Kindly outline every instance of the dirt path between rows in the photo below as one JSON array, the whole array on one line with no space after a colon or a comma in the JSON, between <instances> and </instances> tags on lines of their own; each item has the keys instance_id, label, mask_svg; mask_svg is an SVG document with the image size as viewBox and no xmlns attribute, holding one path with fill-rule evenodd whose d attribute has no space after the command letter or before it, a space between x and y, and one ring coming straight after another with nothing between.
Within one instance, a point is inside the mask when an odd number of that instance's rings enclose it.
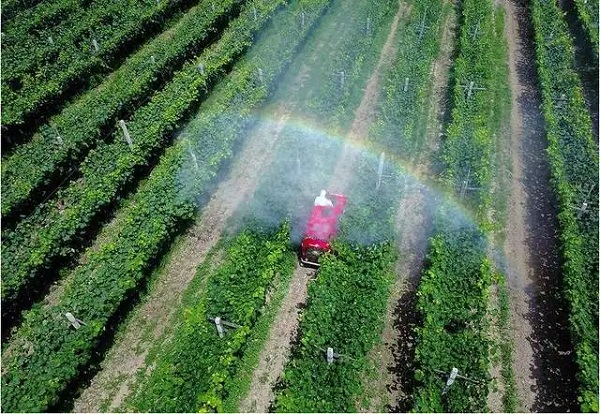
<instances>
[{"instance_id":1,"label":"dirt path between rows","mask_svg":"<svg viewBox=\"0 0 600 414\"><path fill-rule=\"evenodd\" d=\"M540 96L536 82L535 58L532 40L533 31L528 20L529 15L525 1L503 0L506 13L505 35L509 45L509 70L511 94L511 130L510 149L513 173L510 191L508 220L504 250L506 258L506 271L511 303L511 325L515 349L514 369L520 406L517 411L576 411L574 374L575 370L569 337L566 306L557 299L560 295L561 274L558 252L556 212L554 208L555 202L550 184L550 173L545 149L547 145L544 129L544 123L540 109Z\"/></svg>"},{"instance_id":2,"label":"dirt path between rows","mask_svg":"<svg viewBox=\"0 0 600 414\"><path fill-rule=\"evenodd\" d=\"M375 412L384 408L391 412L408 412L412 407L412 400L414 368L413 364L415 339L414 330L417 324L416 303L416 291L426 256L429 236L431 232L435 203L435 195L429 191L427 187L416 181L408 181L405 189L406 193L402 198L398 207L395 220L395 231L400 241L398 248L399 258L395 270L397 277L390 293L381 341L370 353L370 360L375 361L382 371L375 381L367 384L376 390L366 412ZM440 144L440 137L447 108L448 79L456 37L456 15L452 9L444 22L439 54L432 67L432 90L429 102L429 114L425 149L413 166L413 170L420 178L431 176L432 163Z\"/></svg>"},{"instance_id":3,"label":"dirt path between rows","mask_svg":"<svg viewBox=\"0 0 600 414\"><path fill-rule=\"evenodd\" d=\"M253 374L252 380L249 391L246 397L240 404L240 412L267 412L274 398L273 387L283 371L286 362L299 325L298 316L299 309L307 300L307 285L311 271L298 266L294 275L287 294L272 326L269 336L259 358L259 363ZM393 42L401 18L406 12L403 2L399 1L399 7L391 26L385 43L381 51L379 60L368 82L362 99L357 110L340 157L337 163L328 187L333 192L343 192L352 176L356 159L359 155L350 145L365 138L370 124L374 118L377 100L379 95L379 79L383 67L390 64L394 56Z\"/></svg>"}]
</instances>

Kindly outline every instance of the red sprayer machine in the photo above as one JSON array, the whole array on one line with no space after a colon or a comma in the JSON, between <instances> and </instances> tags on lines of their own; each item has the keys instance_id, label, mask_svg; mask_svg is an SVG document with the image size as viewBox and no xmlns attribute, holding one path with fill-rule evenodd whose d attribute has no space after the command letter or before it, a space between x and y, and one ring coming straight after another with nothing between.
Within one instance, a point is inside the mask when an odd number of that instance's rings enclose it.
<instances>
[{"instance_id":1,"label":"red sprayer machine","mask_svg":"<svg viewBox=\"0 0 600 414\"><path fill-rule=\"evenodd\" d=\"M308 221L302 240L300 250L300 264L304 265L319 266L319 257L324 254L331 251L330 243L335 236L338 230L339 219L342 215L346 205L347 197L339 194L329 194L333 206L324 206L318 205L314 206L310 215Z\"/></svg>"}]
</instances>

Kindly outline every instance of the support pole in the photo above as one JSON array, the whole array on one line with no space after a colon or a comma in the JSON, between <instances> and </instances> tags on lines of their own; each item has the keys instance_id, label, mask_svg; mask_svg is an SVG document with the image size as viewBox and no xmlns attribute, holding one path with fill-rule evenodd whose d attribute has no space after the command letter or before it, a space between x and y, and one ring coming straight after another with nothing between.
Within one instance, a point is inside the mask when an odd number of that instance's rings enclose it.
<instances>
[{"instance_id":1,"label":"support pole","mask_svg":"<svg viewBox=\"0 0 600 414\"><path fill-rule=\"evenodd\" d=\"M95 52L99 52L100 48L98 43L96 39L93 39L92 43L95 50Z\"/></svg>"},{"instance_id":2,"label":"support pole","mask_svg":"<svg viewBox=\"0 0 600 414\"><path fill-rule=\"evenodd\" d=\"M224 330L221 322L221 318L219 317L215 317L214 320L219 337L222 338L224 337Z\"/></svg>"},{"instance_id":3,"label":"support pole","mask_svg":"<svg viewBox=\"0 0 600 414\"><path fill-rule=\"evenodd\" d=\"M122 128L124 135L124 137L126 141L130 148L132 147L132 141L126 125L124 120L120 120L119 122L119 126Z\"/></svg>"},{"instance_id":4,"label":"support pole","mask_svg":"<svg viewBox=\"0 0 600 414\"><path fill-rule=\"evenodd\" d=\"M328 347L326 352L326 356L328 365L330 365L333 363L334 359L334 353L333 348L329 347Z\"/></svg>"},{"instance_id":5,"label":"support pole","mask_svg":"<svg viewBox=\"0 0 600 414\"><path fill-rule=\"evenodd\" d=\"M383 174L383 170L385 157L385 153L383 151L380 156L379 164L378 169L378 176L376 186L376 190L380 189Z\"/></svg>"},{"instance_id":6,"label":"support pole","mask_svg":"<svg viewBox=\"0 0 600 414\"><path fill-rule=\"evenodd\" d=\"M76 330L80 328L83 325L87 325L81 320L76 318L72 313L68 312L67 311L64 315L71 324Z\"/></svg>"},{"instance_id":7,"label":"support pole","mask_svg":"<svg viewBox=\"0 0 600 414\"><path fill-rule=\"evenodd\" d=\"M448 379L445 386L442 391L442 395L446 393L451 385L453 384L458 374L458 369L454 367L453 367L451 371Z\"/></svg>"}]
</instances>

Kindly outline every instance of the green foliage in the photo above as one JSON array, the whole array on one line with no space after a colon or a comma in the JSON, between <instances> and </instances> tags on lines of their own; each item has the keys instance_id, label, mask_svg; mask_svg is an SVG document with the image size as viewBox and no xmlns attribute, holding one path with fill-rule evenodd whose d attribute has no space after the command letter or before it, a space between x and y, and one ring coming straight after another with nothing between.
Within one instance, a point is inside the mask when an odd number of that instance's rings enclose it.
<instances>
[{"instance_id":1,"label":"green foliage","mask_svg":"<svg viewBox=\"0 0 600 414\"><path fill-rule=\"evenodd\" d=\"M491 341L489 337L487 316L490 285L495 281L487 255L487 243L485 230L489 227L488 211L491 206L491 187L495 133L498 128L498 90L504 81L498 72L506 57L506 48L502 38L502 27L495 20L492 1L462 1L462 23L460 31L459 52L453 69L454 83L452 94L453 104L450 123L441 151L445 167L443 175L446 184L460 193L463 181L469 179L469 187L479 187L478 193L466 194L468 202L474 205L479 223L472 223L457 209L441 207L436 217L435 234L431 239L427 265L418 289L418 309L422 318L422 326L417 329L418 342L415 352L417 389L415 395L414 412L458 412L485 411L491 378L489 374ZM479 382L455 381L446 394L442 395L445 379L434 370L449 372L453 366L458 368L459 372ZM465 87L471 82L481 90L473 90L470 99Z\"/></svg>"},{"instance_id":2,"label":"green foliage","mask_svg":"<svg viewBox=\"0 0 600 414\"><path fill-rule=\"evenodd\" d=\"M397 54L392 66L386 75L385 84L385 94L380 105L381 116L374 128L374 132L389 149L400 156L407 158L416 154L423 148L425 129L427 122L422 115L428 108L428 101L431 85L431 73L432 65L438 54L440 45L441 28L445 14L443 2L429 0L411 2L412 10L406 21L399 26L397 37ZM408 83L405 90L405 81L408 77ZM421 32L421 24L425 27Z\"/></svg>"},{"instance_id":3,"label":"green foliage","mask_svg":"<svg viewBox=\"0 0 600 414\"><path fill-rule=\"evenodd\" d=\"M558 219L560 227L560 238L563 261L564 290L570 309L570 329L578 366L579 396L582 411L598 411L598 363L598 288L598 224L598 147L593 137L591 120L584 101L581 84L573 65L573 44L561 12L553 0L537 0L532 2L532 18L535 31L537 68L541 87L543 109L549 146L547 150L550 161L553 185L559 201ZM581 208L584 202L588 203L587 213L579 214L577 208Z\"/></svg>"},{"instance_id":4,"label":"green foliage","mask_svg":"<svg viewBox=\"0 0 600 414\"><path fill-rule=\"evenodd\" d=\"M486 242L484 234L477 228L453 221L456 212L443 212L437 217L436 235L432 238L428 256L428 265L419 285L417 307L423 318L422 326L417 328L418 340L415 357L418 366L415 376L419 384L416 390L414 412L476 412L486 411L486 402L488 391L491 341L488 337L486 316L489 288L493 277L491 266L486 257ZM449 372L455 366L462 375L478 380L478 384L457 380L443 396L441 392L446 380L434 370Z\"/></svg>"},{"instance_id":5,"label":"green foliage","mask_svg":"<svg viewBox=\"0 0 600 414\"><path fill-rule=\"evenodd\" d=\"M4 411L42 411L57 403L61 392L86 368L102 337L103 328L113 318L120 307L144 280L155 259L172 238L174 233L182 223L194 215L196 208L194 198L205 193L208 182L215 176L223 161L231 156L233 146L249 121L252 109L265 99L278 76L294 55L298 47L327 5L327 1L303 0L290 6L273 18L273 25L257 42L244 59L235 66L231 75L211 94L211 98L202 106L198 117L185 130L192 139L179 141L162 156L159 164L131 200L123 214L123 224L108 235L96 253L91 253L89 261L77 269L72 276L72 281L54 305L36 307L26 314L24 322L10 342L11 354L3 357L2 404ZM62 314L69 311L88 324L77 330L71 329ZM262 67L264 83L258 87L256 80L256 67ZM303 28L297 23L303 10L306 17L306 24ZM194 150L198 168L188 153Z\"/></svg>"},{"instance_id":6,"label":"green foliage","mask_svg":"<svg viewBox=\"0 0 600 414\"><path fill-rule=\"evenodd\" d=\"M196 411L223 411L223 402L232 391L231 385L239 373L238 369L247 349L251 332L261 318L267 294L275 278L284 274L291 274L295 264L295 255L288 249L289 237L289 228L285 226L275 234L246 231L235 238L228 247L223 262L214 273L209 275L204 293L186 306L182 313L182 321L173 334L172 340L160 350L154 364L155 368L142 384L139 392L133 397L129 409L135 411L189 412ZM218 315L224 320L238 324L240 328L228 331L223 339L219 339L214 324L207 319Z\"/></svg>"},{"instance_id":7,"label":"green foliage","mask_svg":"<svg viewBox=\"0 0 600 414\"><path fill-rule=\"evenodd\" d=\"M355 410L354 398L361 393L360 374L366 365L366 356L380 333L390 287L393 280L394 248L391 242L367 247L354 247L343 242L336 245L337 256L325 256L316 279L309 286L307 309L301 316L299 345L295 347L283 374L281 388L277 393L274 404L276 412L346 412ZM328 346L342 356L330 365L326 363L325 351Z\"/></svg>"},{"instance_id":8,"label":"green foliage","mask_svg":"<svg viewBox=\"0 0 600 414\"><path fill-rule=\"evenodd\" d=\"M5 25L18 14L20 16L34 10L36 5L42 1L40 0L6 0L2 2L1 14L2 12L2 19L3 25ZM47 6L49 2L42 2L42 5L39 7Z\"/></svg>"},{"instance_id":9,"label":"green foliage","mask_svg":"<svg viewBox=\"0 0 600 414\"><path fill-rule=\"evenodd\" d=\"M462 10L462 21L459 43L459 53L454 63L451 120L443 143L441 156L445 166L444 177L448 185L459 192L464 180L469 180L468 186L478 188L477 191L466 192L466 199L475 206L480 223L486 226L487 212L491 205L491 192L492 164L495 136L498 125L495 115L498 110L499 100L497 96L497 89L503 82L498 72L506 56L506 48L501 38L502 32L495 32L494 12L491 2L486 0L482 3L464 2ZM475 88L485 88L482 90L473 89L470 99L467 92L471 81Z\"/></svg>"},{"instance_id":10,"label":"green foliage","mask_svg":"<svg viewBox=\"0 0 600 414\"><path fill-rule=\"evenodd\" d=\"M589 37L592 44L595 48L596 55L598 54L599 48L599 34L598 30L599 26L599 4L598 0L574 0L577 12L578 15L586 32Z\"/></svg>"},{"instance_id":11,"label":"green foliage","mask_svg":"<svg viewBox=\"0 0 600 414\"><path fill-rule=\"evenodd\" d=\"M281 1L266 3L258 1L246 7L239 18L232 22L219 41L213 45L200 56L187 63L184 67L163 90L154 94L149 103L136 111L127 126L133 141L132 148L128 147L119 128L114 131L114 142L103 144L91 152L81 166L82 177L41 205L26 219L20 222L14 231L5 233L2 252L2 306L10 304L58 257L72 255L71 245L76 245L76 238L85 233L100 212L109 208L121 194L126 186L137 179L141 171L153 157L160 153L170 141L170 137L186 114L201 97L204 89L209 87L227 71L229 66L252 42L252 38L268 20ZM228 100L214 112L207 113L215 123L225 119L224 113L240 105L248 106L250 102L240 101L233 95L255 90L255 72L259 64L241 66L229 89L221 92ZM255 3L261 17L255 22L252 7ZM216 127L213 132L238 126L234 123L222 128ZM199 73L198 62L204 63L204 73ZM205 152L212 151L211 146L206 144ZM216 141L217 151L223 147Z\"/></svg>"},{"instance_id":12,"label":"green foliage","mask_svg":"<svg viewBox=\"0 0 600 414\"><path fill-rule=\"evenodd\" d=\"M154 39L130 57L98 87L88 92L40 128L31 141L16 148L13 154L2 163L2 218L18 213L20 206L39 195L48 183L67 176L71 167L80 163L92 148L106 138L102 133L115 124L118 118L126 118L138 107L147 102L155 90L159 90L190 57L199 51L208 40L212 39L215 25L226 18L234 15L234 0L221 1L214 9L210 3L204 2L188 11L173 28Z\"/></svg>"},{"instance_id":13,"label":"green foliage","mask_svg":"<svg viewBox=\"0 0 600 414\"><path fill-rule=\"evenodd\" d=\"M93 7L66 26L60 26L60 30L52 36L52 43L47 39L49 35L41 31L42 38L18 32L18 27L22 24L27 24L27 19L13 22L5 40L8 44L2 48L2 126L23 125L26 121L42 114L42 110L64 97L71 85L75 83L84 83L97 74L105 74L111 71L110 65L117 62L121 54L125 51L164 26L165 21L170 17L184 4L184 0L168 1L143 0L132 3L106 0L96 2ZM68 8L59 11L66 16L69 12ZM94 38L99 46L98 52L93 45Z\"/></svg>"}]
</instances>

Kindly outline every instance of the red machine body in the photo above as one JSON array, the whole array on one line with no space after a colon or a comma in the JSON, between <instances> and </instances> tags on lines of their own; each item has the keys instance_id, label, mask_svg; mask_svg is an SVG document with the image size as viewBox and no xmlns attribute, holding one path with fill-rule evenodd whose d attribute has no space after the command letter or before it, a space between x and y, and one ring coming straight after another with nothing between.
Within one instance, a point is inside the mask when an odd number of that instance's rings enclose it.
<instances>
[{"instance_id":1,"label":"red machine body","mask_svg":"<svg viewBox=\"0 0 600 414\"><path fill-rule=\"evenodd\" d=\"M300 263L303 265L319 266L319 257L323 254L331 251L330 241L334 238L337 233L339 220L343 213L347 202L347 197L339 194L328 194L334 207L322 206L314 206L308 221L301 244L300 251Z\"/></svg>"}]
</instances>

